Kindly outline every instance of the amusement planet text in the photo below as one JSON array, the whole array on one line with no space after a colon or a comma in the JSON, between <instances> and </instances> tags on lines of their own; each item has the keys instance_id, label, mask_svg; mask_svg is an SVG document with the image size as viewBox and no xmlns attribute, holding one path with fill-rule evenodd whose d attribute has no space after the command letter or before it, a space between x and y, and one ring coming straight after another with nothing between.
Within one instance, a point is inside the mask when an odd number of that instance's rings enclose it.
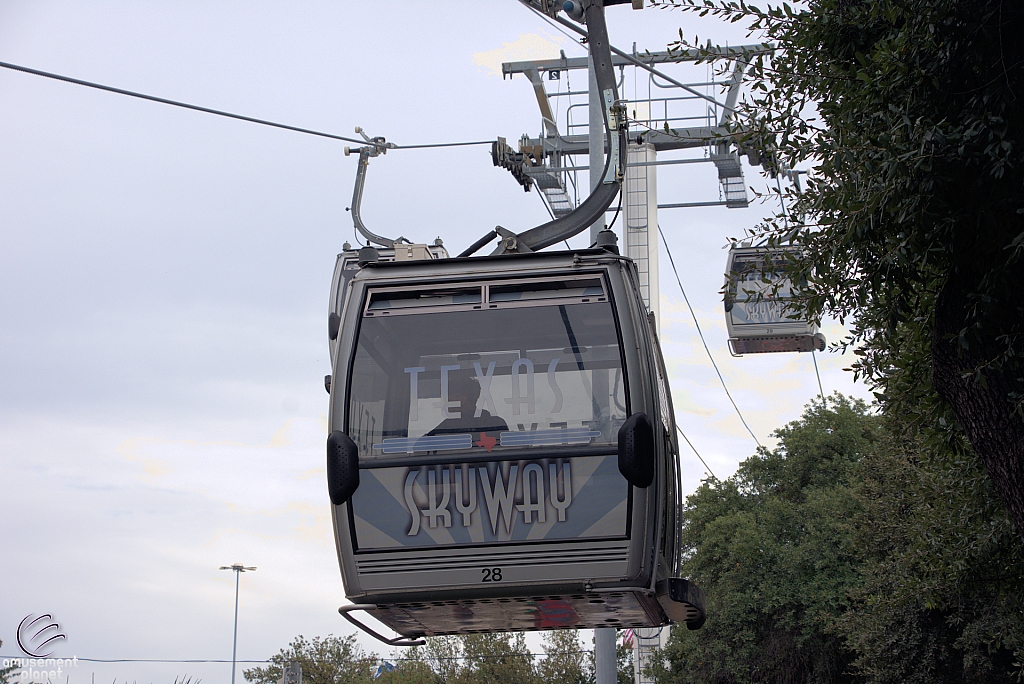
<instances>
[{"instance_id":1,"label":"amusement planet text","mask_svg":"<svg viewBox=\"0 0 1024 684\"><path fill-rule=\"evenodd\" d=\"M76 668L80 665L76 657L62 659L58 658L11 658L2 660L2 665L4 669L12 667L21 668L15 676L19 680L27 682L49 681L58 681L65 669Z\"/></svg>"}]
</instances>

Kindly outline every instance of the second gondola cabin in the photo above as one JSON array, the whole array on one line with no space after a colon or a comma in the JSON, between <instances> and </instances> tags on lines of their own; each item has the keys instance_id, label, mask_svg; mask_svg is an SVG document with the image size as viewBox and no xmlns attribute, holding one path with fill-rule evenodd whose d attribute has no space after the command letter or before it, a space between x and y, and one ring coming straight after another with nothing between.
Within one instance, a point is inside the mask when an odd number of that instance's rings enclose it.
<instances>
[{"instance_id":1,"label":"second gondola cabin","mask_svg":"<svg viewBox=\"0 0 1024 684\"><path fill-rule=\"evenodd\" d=\"M346 596L404 637L534 629L656 626L679 620L696 629L704 621L700 589L679 577L678 521L680 498L674 418L665 370L652 322L639 296L634 264L609 250L384 262L368 256L354 269L355 253L339 256L331 314L334 372L330 382L328 469L335 533Z\"/></svg>"},{"instance_id":2,"label":"second gondola cabin","mask_svg":"<svg viewBox=\"0 0 1024 684\"><path fill-rule=\"evenodd\" d=\"M730 250L727 261L724 304L730 351L734 355L757 353L823 351L825 347L825 339L815 324L793 310L789 303L793 300L792 285L785 271L788 260L799 253L796 246L744 247L734 245Z\"/></svg>"}]
</instances>

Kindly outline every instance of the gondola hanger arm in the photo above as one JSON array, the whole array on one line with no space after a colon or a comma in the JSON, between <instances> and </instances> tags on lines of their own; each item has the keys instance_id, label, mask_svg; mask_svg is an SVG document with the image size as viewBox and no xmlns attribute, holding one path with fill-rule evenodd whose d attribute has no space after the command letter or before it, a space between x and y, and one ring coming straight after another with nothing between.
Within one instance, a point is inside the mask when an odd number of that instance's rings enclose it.
<instances>
[{"instance_id":1,"label":"gondola hanger arm","mask_svg":"<svg viewBox=\"0 0 1024 684\"><path fill-rule=\"evenodd\" d=\"M387 142L384 137L369 137L361 127L357 126L355 130L368 144L362 147L356 148L344 147L344 154L348 156L353 153L357 153L359 157L356 177L350 209L355 229L365 238L369 241L386 248L394 248L396 243L409 242L406 238L402 237L392 239L377 235L366 228L361 217L361 204L367 169L370 158L386 154L388 149L396 149L396 144Z\"/></svg>"},{"instance_id":2,"label":"gondola hanger arm","mask_svg":"<svg viewBox=\"0 0 1024 684\"><path fill-rule=\"evenodd\" d=\"M496 231L503 238L493 254L516 252L538 251L572 237L587 229L603 216L620 192L625 170L627 143L626 121L617 94L616 81L604 13L604 4L619 4L624 0L584 0L579 4L588 29L588 41L593 59L597 89L601 96L602 110L609 141L609 153L601 176L602 180L586 200L568 214L518 234L508 231L509 235ZM520 0L530 8L554 17L561 8L561 4L544 0ZM467 256L472 253L468 248L463 254Z\"/></svg>"}]
</instances>

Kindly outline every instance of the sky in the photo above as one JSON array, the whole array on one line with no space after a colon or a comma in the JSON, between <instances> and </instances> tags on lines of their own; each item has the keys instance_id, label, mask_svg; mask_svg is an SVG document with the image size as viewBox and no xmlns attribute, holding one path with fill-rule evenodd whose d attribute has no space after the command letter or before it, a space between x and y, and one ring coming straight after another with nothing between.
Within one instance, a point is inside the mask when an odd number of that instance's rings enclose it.
<instances>
[{"instance_id":1,"label":"sky","mask_svg":"<svg viewBox=\"0 0 1024 684\"><path fill-rule=\"evenodd\" d=\"M67 636L53 656L81 659L61 676L68 684L97 681L169 682L187 674L212 684L231 680L225 663L97 662L83 660L230 660L235 577L217 568L237 562L259 569L240 578L238 659L265 660L297 636L354 633L335 611L345 601L332 535L324 466L329 358L325 328L334 257L353 236L349 207L356 165L341 142L220 118L0 69L0 471L4 477L0 525L0 657L17 657L16 628L25 615L50 613ZM356 126L400 144L510 139L540 131L540 117L528 81L499 75L502 60L585 55L583 48L513 1L469 2L76 2L0 0L0 61L349 137ZM537 193L525 193L506 171L492 166L487 146L394 151L371 162L361 213L370 230L428 242L439 236L455 254L497 224L521 231L547 220ZM796 418L819 391L812 358L808 353L729 357L720 295L727 243L778 208L770 201L743 208L664 209L659 216L696 318L733 398L759 442L771 446L771 431ZM660 282L663 343L678 422L716 476L726 477L757 448L724 394L662 249ZM624 5L608 9L610 39L623 49L663 50L679 33L733 46L746 41L742 30L685 14ZM658 167L659 202L699 202L719 199L713 165ZM870 398L848 371L851 355L819 354L822 388ZM683 450L684 489L691 492L708 472L692 452ZM706 68L666 67L689 82L705 80ZM764 192L767 181L747 166L747 184ZM845 334L836 321L822 326L831 342ZM360 634L364 648L388 652Z\"/></svg>"}]
</instances>

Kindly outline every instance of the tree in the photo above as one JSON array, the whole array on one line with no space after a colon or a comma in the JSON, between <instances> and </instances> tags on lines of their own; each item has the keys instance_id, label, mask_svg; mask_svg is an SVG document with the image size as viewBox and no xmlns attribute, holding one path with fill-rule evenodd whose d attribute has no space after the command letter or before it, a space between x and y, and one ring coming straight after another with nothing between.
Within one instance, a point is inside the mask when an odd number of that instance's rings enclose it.
<instances>
[{"instance_id":1,"label":"tree","mask_svg":"<svg viewBox=\"0 0 1024 684\"><path fill-rule=\"evenodd\" d=\"M489 684L497 682L514 682L518 684L540 684L542 676L547 684L590 684L588 653L580 648L575 630L546 634L544 648L547 656L536 669L523 633L499 633L428 637L425 645L403 649L399 657L388 659L363 652L356 643L354 636L305 639L301 634L285 649L271 658L268 666L244 670L244 676L254 684L276 684L288 662L300 662L303 672L303 681L307 684L360 684L372 682L383 684Z\"/></svg>"},{"instance_id":2,"label":"tree","mask_svg":"<svg viewBox=\"0 0 1024 684\"><path fill-rule=\"evenodd\" d=\"M1024 544L965 438L951 444L918 430L903 416L873 415L864 404L835 395L825 402L813 402L800 419L775 432L780 446L745 460L734 476L724 481L709 479L687 500L682 535L686 557L684 571L706 590L709 622L696 633L675 626L665 654L671 666L657 675L666 682L862 682L866 684L966 684L979 681L1010 684L1024 676Z\"/></svg>"},{"instance_id":3,"label":"tree","mask_svg":"<svg viewBox=\"0 0 1024 684\"><path fill-rule=\"evenodd\" d=\"M544 633L542 648L546 657L536 665L537 676L545 684L592 684L594 677L591 654L583 649L576 630L555 630Z\"/></svg>"},{"instance_id":4,"label":"tree","mask_svg":"<svg viewBox=\"0 0 1024 684\"><path fill-rule=\"evenodd\" d=\"M993 684L1019 682L1024 675L1024 545L978 461L963 438L940 449L929 443L928 435L899 429L900 419L886 418L889 435L857 465L852 491L860 509L854 518L855 544L861 555L861 584L851 592L851 607L836 625L857 655L852 667L870 684L922 683L963 684L982 681Z\"/></svg>"},{"instance_id":5,"label":"tree","mask_svg":"<svg viewBox=\"0 0 1024 684\"><path fill-rule=\"evenodd\" d=\"M9 684L12 678L11 675L19 668L15 665L10 665L6 667L0 666L0 684ZM0 646L2 646L2 640L0 640Z\"/></svg>"},{"instance_id":6,"label":"tree","mask_svg":"<svg viewBox=\"0 0 1024 684\"><path fill-rule=\"evenodd\" d=\"M879 438L879 418L869 414L866 404L837 395L808 407L801 419L775 431L780 445L772 451L762 448L725 481L707 479L687 501L683 516L684 574L699 584L706 592L708 621L699 632L674 627L665 654L670 664L669 671L658 673L662 680L686 682L854 682L848 671L853 655L833 626L849 605L848 593L860 584L852 518L858 507L850 489L851 475L857 463Z\"/></svg>"},{"instance_id":7,"label":"tree","mask_svg":"<svg viewBox=\"0 0 1024 684\"><path fill-rule=\"evenodd\" d=\"M461 636L463 655L463 666L453 680L454 684L490 684L501 682L520 684L536 684L538 680L533 670L532 660L523 633L486 633Z\"/></svg>"},{"instance_id":8,"label":"tree","mask_svg":"<svg viewBox=\"0 0 1024 684\"><path fill-rule=\"evenodd\" d=\"M330 635L324 638L315 637L310 641L299 635L283 650L270 658L270 665L243 670L244 677L254 684L275 684L281 679L284 667L290 662L297 662L301 665L304 684L369 684L380 660L374 655L364 653L352 635L341 637Z\"/></svg>"},{"instance_id":9,"label":"tree","mask_svg":"<svg viewBox=\"0 0 1024 684\"><path fill-rule=\"evenodd\" d=\"M804 250L789 269L794 282L803 282L801 306L814 319L826 314L850 320L861 359L855 368L875 385L883 409L916 415L921 423L944 430L950 440L963 431L1019 530L1024 535L1024 299L1018 294L1024 279L1024 47L1024 3L1001 0L808 0L798 12L788 5L762 10L741 0L664 0L660 2L749 24L750 31L774 45L774 54L754 56L748 74L756 89L737 114L739 125L751 131L739 144L758 149L772 170L807 160L815 165L805 192L787 203L804 222L795 225L780 215L760 228L760 233L776 243L790 239Z\"/></svg>"},{"instance_id":10,"label":"tree","mask_svg":"<svg viewBox=\"0 0 1024 684\"><path fill-rule=\"evenodd\" d=\"M461 667L462 645L462 638L457 636L444 636L427 638L426 652L425 656L435 671L439 684L447 684L455 682Z\"/></svg>"},{"instance_id":11,"label":"tree","mask_svg":"<svg viewBox=\"0 0 1024 684\"><path fill-rule=\"evenodd\" d=\"M400 657L393 662L382 662L375 674L375 681L379 684L440 684L444 682L432 666L428 646L416 646L402 649L400 653Z\"/></svg>"},{"instance_id":12,"label":"tree","mask_svg":"<svg viewBox=\"0 0 1024 684\"><path fill-rule=\"evenodd\" d=\"M618 642L616 649L616 678L617 684L634 684L635 680L633 662L633 647L623 642Z\"/></svg>"}]
</instances>

